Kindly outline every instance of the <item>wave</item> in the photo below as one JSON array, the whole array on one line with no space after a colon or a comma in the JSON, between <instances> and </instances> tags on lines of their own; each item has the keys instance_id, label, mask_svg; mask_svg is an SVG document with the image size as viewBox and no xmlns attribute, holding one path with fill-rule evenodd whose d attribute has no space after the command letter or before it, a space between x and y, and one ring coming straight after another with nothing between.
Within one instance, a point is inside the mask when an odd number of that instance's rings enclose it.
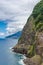
<instances>
[{"instance_id":1,"label":"wave","mask_svg":"<svg viewBox=\"0 0 43 65\"><path fill-rule=\"evenodd\" d=\"M19 62L20 65L25 65L23 61L23 60L22 58Z\"/></svg>"},{"instance_id":2,"label":"wave","mask_svg":"<svg viewBox=\"0 0 43 65\"><path fill-rule=\"evenodd\" d=\"M14 52L14 54L18 54L16 55L20 56L20 60L17 62L21 65L25 65L23 61L23 60L27 58L25 55L18 53ZM10 52L12 52L12 47L8 48L10 49Z\"/></svg>"},{"instance_id":3,"label":"wave","mask_svg":"<svg viewBox=\"0 0 43 65\"><path fill-rule=\"evenodd\" d=\"M23 61L25 58L26 60L26 56L24 55L21 57L23 58L18 61L20 65L25 65Z\"/></svg>"},{"instance_id":4,"label":"wave","mask_svg":"<svg viewBox=\"0 0 43 65\"><path fill-rule=\"evenodd\" d=\"M12 47L8 48L11 50L12 50Z\"/></svg>"}]
</instances>

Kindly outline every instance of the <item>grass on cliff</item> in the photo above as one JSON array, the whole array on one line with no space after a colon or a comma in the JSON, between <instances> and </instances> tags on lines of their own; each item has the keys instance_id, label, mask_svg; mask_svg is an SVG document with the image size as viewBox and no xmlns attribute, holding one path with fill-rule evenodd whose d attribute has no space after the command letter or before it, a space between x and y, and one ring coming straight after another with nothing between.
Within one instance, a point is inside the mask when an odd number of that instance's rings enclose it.
<instances>
[{"instance_id":1,"label":"grass on cliff","mask_svg":"<svg viewBox=\"0 0 43 65\"><path fill-rule=\"evenodd\" d=\"M27 53L27 56L30 57L34 56L36 54L35 49L35 44L32 45L31 44Z\"/></svg>"},{"instance_id":2,"label":"grass on cliff","mask_svg":"<svg viewBox=\"0 0 43 65\"><path fill-rule=\"evenodd\" d=\"M39 14L43 14L43 0L41 0L34 8L33 13L32 14L35 19Z\"/></svg>"},{"instance_id":3,"label":"grass on cliff","mask_svg":"<svg viewBox=\"0 0 43 65\"><path fill-rule=\"evenodd\" d=\"M34 20L35 30L38 31L40 30L41 32L43 29L43 0L41 0L34 8L32 15L33 16L35 21Z\"/></svg>"}]
</instances>

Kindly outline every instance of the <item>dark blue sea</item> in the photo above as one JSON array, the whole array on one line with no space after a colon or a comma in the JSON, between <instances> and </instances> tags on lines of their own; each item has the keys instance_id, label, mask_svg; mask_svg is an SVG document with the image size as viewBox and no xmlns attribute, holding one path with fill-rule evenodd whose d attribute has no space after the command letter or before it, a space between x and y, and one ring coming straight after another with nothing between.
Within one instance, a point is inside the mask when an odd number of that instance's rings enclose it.
<instances>
[{"instance_id":1,"label":"dark blue sea","mask_svg":"<svg viewBox=\"0 0 43 65\"><path fill-rule=\"evenodd\" d=\"M19 39L7 39L1 40L0 38L0 65L24 65L23 62L24 56L23 55L12 52L12 49L11 48L17 44L18 40Z\"/></svg>"}]
</instances>

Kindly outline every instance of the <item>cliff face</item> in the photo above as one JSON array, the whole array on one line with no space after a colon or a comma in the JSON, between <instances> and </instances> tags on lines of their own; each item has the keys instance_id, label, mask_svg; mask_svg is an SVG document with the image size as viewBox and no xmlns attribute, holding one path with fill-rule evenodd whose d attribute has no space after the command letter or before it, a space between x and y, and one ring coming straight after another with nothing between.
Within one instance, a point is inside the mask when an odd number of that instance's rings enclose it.
<instances>
[{"instance_id":1,"label":"cliff face","mask_svg":"<svg viewBox=\"0 0 43 65\"><path fill-rule=\"evenodd\" d=\"M18 44L14 47L14 51L17 52L25 54L27 54L28 50L31 44L32 45L34 41L35 43L35 34L34 23L34 19L32 15L31 15L27 21L26 25L25 25L23 30L22 33L22 34L19 40L18 39Z\"/></svg>"},{"instance_id":2,"label":"cliff face","mask_svg":"<svg viewBox=\"0 0 43 65\"><path fill-rule=\"evenodd\" d=\"M18 42L20 44L25 44L29 45L33 43L31 42L35 40L33 39L34 37L35 32L34 29L34 19L32 15L31 15L27 22L27 23L24 28L22 34L22 35Z\"/></svg>"},{"instance_id":3,"label":"cliff face","mask_svg":"<svg viewBox=\"0 0 43 65\"><path fill-rule=\"evenodd\" d=\"M41 0L34 8L34 9L31 15L28 19L26 24L23 29L22 34L19 40L18 39L18 44L13 48L15 52L20 52L18 53L26 54L26 57L27 55L30 59L31 58L36 55L40 55L41 58L42 56L42 63L43 61L43 0ZM31 65L33 64L29 64L27 65ZM33 65L35 65L34 63ZM36 65L38 65L37 63ZM36 57L36 59L37 59L37 58ZM39 63L39 65L40 65L40 64Z\"/></svg>"}]
</instances>

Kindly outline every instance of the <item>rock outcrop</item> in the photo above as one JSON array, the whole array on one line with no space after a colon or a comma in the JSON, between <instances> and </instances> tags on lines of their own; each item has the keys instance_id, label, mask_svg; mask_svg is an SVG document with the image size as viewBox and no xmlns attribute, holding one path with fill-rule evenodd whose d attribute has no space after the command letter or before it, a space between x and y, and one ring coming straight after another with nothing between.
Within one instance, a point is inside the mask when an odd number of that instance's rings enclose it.
<instances>
[{"instance_id":1,"label":"rock outcrop","mask_svg":"<svg viewBox=\"0 0 43 65\"><path fill-rule=\"evenodd\" d=\"M31 58L28 58L25 60L24 61L25 64L28 65L40 65L42 61L41 57L39 56L41 55L36 55Z\"/></svg>"},{"instance_id":2,"label":"rock outcrop","mask_svg":"<svg viewBox=\"0 0 43 65\"><path fill-rule=\"evenodd\" d=\"M26 56L29 58L23 61L26 62L26 65L43 65L43 0L41 0L34 8L34 9L31 15L28 19L26 24L23 29L22 34L19 40L18 39L18 43L14 48L13 46L13 51L17 53L21 53L26 55ZM40 58L42 59L38 61L39 58ZM35 59L35 63L34 61ZM40 62L41 60L41 64ZM35 55L36 55L36 56L35 57ZM28 61L29 61L29 62L28 63Z\"/></svg>"}]
</instances>

